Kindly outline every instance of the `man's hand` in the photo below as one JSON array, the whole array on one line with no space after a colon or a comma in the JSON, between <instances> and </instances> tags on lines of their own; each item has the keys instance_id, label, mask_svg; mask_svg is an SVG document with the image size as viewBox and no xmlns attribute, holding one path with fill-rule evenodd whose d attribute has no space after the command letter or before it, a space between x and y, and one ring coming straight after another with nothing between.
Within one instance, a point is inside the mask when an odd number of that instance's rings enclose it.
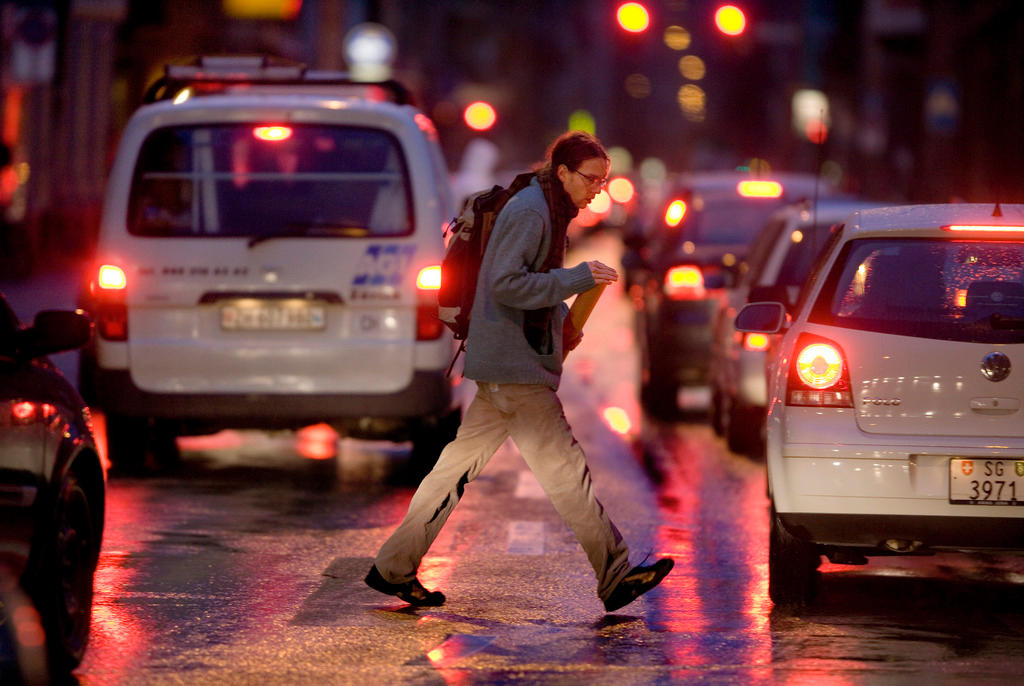
<instances>
[{"instance_id":1,"label":"man's hand","mask_svg":"<svg viewBox=\"0 0 1024 686\"><path fill-rule=\"evenodd\" d=\"M615 282L618 278L618 274L615 269L595 260L586 262L595 281L599 285L603 284L606 285Z\"/></svg>"}]
</instances>

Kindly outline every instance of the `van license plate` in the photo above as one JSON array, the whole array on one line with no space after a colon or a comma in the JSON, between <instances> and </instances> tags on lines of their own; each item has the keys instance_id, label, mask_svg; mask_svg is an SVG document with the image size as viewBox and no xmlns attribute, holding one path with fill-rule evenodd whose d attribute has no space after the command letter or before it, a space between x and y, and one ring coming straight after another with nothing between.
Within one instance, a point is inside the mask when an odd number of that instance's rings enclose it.
<instances>
[{"instance_id":1,"label":"van license plate","mask_svg":"<svg viewBox=\"0 0 1024 686\"><path fill-rule=\"evenodd\" d=\"M969 459L955 458L950 460L950 469L949 502L959 504L998 505L1024 505L1024 459Z\"/></svg>"},{"instance_id":2,"label":"van license plate","mask_svg":"<svg viewBox=\"0 0 1024 686\"><path fill-rule=\"evenodd\" d=\"M260 330L289 331L322 330L326 325L325 307L300 301L294 302L261 301L252 303L235 303L223 306L221 310L221 328L230 331L247 331Z\"/></svg>"}]
</instances>

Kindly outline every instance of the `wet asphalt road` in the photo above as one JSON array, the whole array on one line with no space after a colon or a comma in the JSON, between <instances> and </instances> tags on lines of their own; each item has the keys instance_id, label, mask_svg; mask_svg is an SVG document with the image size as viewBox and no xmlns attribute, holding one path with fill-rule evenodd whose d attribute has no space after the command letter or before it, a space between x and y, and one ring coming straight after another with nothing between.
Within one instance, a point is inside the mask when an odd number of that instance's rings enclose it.
<instances>
[{"instance_id":1,"label":"wet asphalt road","mask_svg":"<svg viewBox=\"0 0 1024 686\"><path fill-rule=\"evenodd\" d=\"M414 489L407 476L407 446L340 439L322 426L298 433L235 432L181 440L182 464L141 477L110 477L105 541L96 580L92 644L75 678L87 685L184 684L826 684L1021 684L1024 667L1024 559L1011 555L875 558L864 567L824 565L819 602L795 616L776 612L767 595L767 503L762 462L730 453L699 418L669 425L646 421L637 407L629 303L610 288L595 311L582 346L571 357L561 392L567 415L591 461L597 493L631 546L634 564L648 553L674 556L677 566L662 586L615 614L604 614L587 560L510 444L503 447L466 494L420 569L425 586L444 590L449 601L441 608L413 609L361 583L377 548L399 520ZM615 242L598 237L587 254L615 265Z\"/></svg>"}]
</instances>

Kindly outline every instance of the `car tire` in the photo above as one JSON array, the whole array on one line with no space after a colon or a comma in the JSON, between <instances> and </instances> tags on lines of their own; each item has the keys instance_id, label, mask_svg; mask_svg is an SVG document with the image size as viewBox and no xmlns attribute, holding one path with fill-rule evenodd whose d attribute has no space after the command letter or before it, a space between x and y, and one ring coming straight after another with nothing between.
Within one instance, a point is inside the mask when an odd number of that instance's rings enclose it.
<instances>
[{"instance_id":1,"label":"car tire","mask_svg":"<svg viewBox=\"0 0 1024 686\"><path fill-rule=\"evenodd\" d=\"M88 642L90 631L94 577L99 551L99 535L95 513L85 489L74 472L69 472L64 478L56 495L54 517L44 535L38 573L30 583L32 594L41 615L47 639L49 659L53 676L66 675L80 663Z\"/></svg>"},{"instance_id":2,"label":"car tire","mask_svg":"<svg viewBox=\"0 0 1024 686\"><path fill-rule=\"evenodd\" d=\"M750 454L754 452L757 446L761 432L760 428L761 414L757 409L744 406L733 401L729 405L729 410L723 418L725 426L725 435L728 448L733 452L740 454Z\"/></svg>"},{"instance_id":3,"label":"car tire","mask_svg":"<svg viewBox=\"0 0 1024 686\"><path fill-rule=\"evenodd\" d=\"M144 467L146 458L149 439L149 428L148 419L143 417L131 417L109 413L106 418L106 432L108 457L112 466L116 469L134 473Z\"/></svg>"},{"instance_id":4,"label":"car tire","mask_svg":"<svg viewBox=\"0 0 1024 686\"><path fill-rule=\"evenodd\" d=\"M414 435L410 468L420 477L424 476L432 469L444 447L454 439L461 424L461 408L455 407L431 425L419 428Z\"/></svg>"},{"instance_id":5,"label":"car tire","mask_svg":"<svg viewBox=\"0 0 1024 686\"><path fill-rule=\"evenodd\" d=\"M721 391L716 387L712 386L712 390L710 408L710 422L713 432L718 436L723 436L725 432L724 416Z\"/></svg>"},{"instance_id":6,"label":"car tire","mask_svg":"<svg viewBox=\"0 0 1024 686\"><path fill-rule=\"evenodd\" d=\"M785 610L800 609L810 604L816 596L819 576L820 556L813 544L799 539L787 531L772 506L771 513L769 551L769 596L776 606Z\"/></svg>"}]
</instances>

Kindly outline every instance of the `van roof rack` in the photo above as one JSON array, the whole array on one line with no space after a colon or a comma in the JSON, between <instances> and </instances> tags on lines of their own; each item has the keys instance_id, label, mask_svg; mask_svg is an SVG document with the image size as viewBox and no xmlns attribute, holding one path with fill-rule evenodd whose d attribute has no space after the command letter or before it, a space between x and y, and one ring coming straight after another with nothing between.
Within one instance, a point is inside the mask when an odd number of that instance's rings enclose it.
<instances>
[{"instance_id":1,"label":"van roof rack","mask_svg":"<svg viewBox=\"0 0 1024 686\"><path fill-rule=\"evenodd\" d=\"M268 55L200 55L186 62L165 65L164 74L151 84L143 96L144 104L175 98L184 88L191 88L194 96L238 92L264 86L305 86L312 92L333 92L378 101L389 101L398 104L414 104L411 94L405 86L393 79L374 81L355 80L346 72L330 70L309 70L305 64Z\"/></svg>"}]
</instances>

